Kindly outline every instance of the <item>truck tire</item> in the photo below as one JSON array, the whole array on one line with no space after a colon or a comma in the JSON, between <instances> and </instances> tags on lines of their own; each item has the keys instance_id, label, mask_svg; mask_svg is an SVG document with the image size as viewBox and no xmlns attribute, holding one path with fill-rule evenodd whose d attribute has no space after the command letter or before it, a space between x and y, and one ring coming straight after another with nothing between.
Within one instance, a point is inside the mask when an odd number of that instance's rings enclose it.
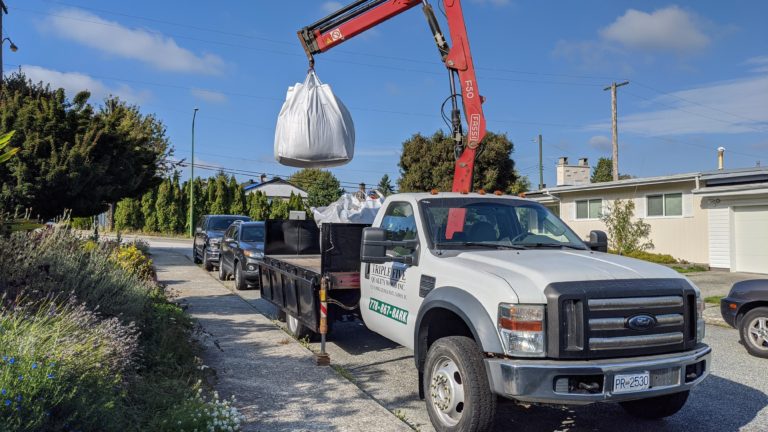
<instances>
[{"instance_id":1,"label":"truck tire","mask_svg":"<svg viewBox=\"0 0 768 432\"><path fill-rule=\"evenodd\" d=\"M472 339L462 336L451 336L439 339L432 344L427 353L423 375L427 409L432 424L438 432L473 432L491 430L496 410L497 399L490 389L481 351Z\"/></svg>"},{"instance_id":2,"label":"truck tire","mask_svg":"<svg viewBox=\"0 0 768 432\"><path fill-rule=\"evenodd\" d=\"M622 402L619 403L626 412L635 417L646 419L660 419L676 414L685 404L689 395L689 391L687 390L682 392L632 401Z\"/></svg>"},{"instance_id":3,"label":"truck tire","mask_svg":"<svg viewBox=\"0 0 768 432\"><path fill-rule=\"evenodd\" d=\"M228 276L229 276L224 269L224 267L222 264L221 257L220 259L218 271L218 278L220 281L224 281L228 280Z\"/></svg>"},{"instance_id":4,"label":"truck tire","mask_svg":"<svg viewBox=\"0 0 768 432\"><path fill-rule=\"evenodd\" d=\"M233 265L234 271L235 288L238 290L244 290L248 288L248 285L241 271L239 263L236 260Z\"/></svg>"},{"instance_id":5,"label":"truck tire","mask_svg":"<svg viewBox=\"0 0 768 432\"><path fill-rule=\"evenodd\" d=\"M213 265L209 260L206 253L206 249L204 248L203 247L202 254L202 264L204 269L209 272L213 270Z\"/></svg>"},{"instance_id":6,"label":"truck tire","mask_svg":"<svg viewBox=\"0 0 768 432\"><path fill-rule=\"evenodd\" d=\"M300 339L307 339L312 340L315 334L313 331L308 328L303 324L296 318L290 314L286 314L286 325L289 331L295 338Z\"/></svg>"},{"instance_id":7,"label":"truck tire","mask_svg":"<svg viewBox=\"0 0 768 432\"><path fill-rule=\"evenodd\" d=\"M193 258L193 263L196 264L201 264L202 262L200 258L198 257L197 252L195 247L193 246L192 254Z\"/></svg>"},{"instance_id":8,"label":"truck tire","mask_svg":"<svg viewBox=\"0 0 768 432\"><path fill-rule=\"evenodd\" d=\"M768 358L768 307L758 307L747 312L741 319L739 323L739 330L742 343L750 354L757 357Z\"/></svg>"}]
</instances>

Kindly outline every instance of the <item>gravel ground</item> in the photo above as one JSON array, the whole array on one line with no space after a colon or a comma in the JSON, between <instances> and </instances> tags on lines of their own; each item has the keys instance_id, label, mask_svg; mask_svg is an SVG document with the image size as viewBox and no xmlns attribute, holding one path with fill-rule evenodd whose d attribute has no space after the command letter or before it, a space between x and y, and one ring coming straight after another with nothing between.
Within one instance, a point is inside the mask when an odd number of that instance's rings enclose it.
<instances>
[{"instance_id":1,"label":"gravel ground","mask_svg":"<svg viewBox=\"0 0 768 432\"><path fill-rule=\"evenodd\" d=\"M676 415L661 421L643 421L629 416L616 404L597 404L581 407L555 407L517 404L511 401L502 401L497 412L496 430L555 431L670 431L767 431L768 425L768 360L751 357L740 344L737 330L708 324L706 341L713 349L712 374L693 390L686 406ZM328 345L331 361L339 374L355 383L363 392L410 424L415 430L432 431L423 402L418 399L416 383L417 374L411 352L366 329L358 322L336 323ZM689 275L705 295L725 295L733 282L760 276L741 273L708 272ZM260 299L257 291L236 292L262 314L272 315L275 311L271 305ZM232 282L226 282L225 286L234 291ZM314 343L311 349L319 350L319 344ZM211 272L212 283L218 283Z\"/></svg>"}]
</instances>

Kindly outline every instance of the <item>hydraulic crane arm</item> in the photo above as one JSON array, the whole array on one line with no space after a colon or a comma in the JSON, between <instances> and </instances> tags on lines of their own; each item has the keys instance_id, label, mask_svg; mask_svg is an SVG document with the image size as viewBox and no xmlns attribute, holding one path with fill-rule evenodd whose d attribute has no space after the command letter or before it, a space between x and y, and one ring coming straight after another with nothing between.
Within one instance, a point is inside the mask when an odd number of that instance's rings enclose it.
<instances>
[{"instance_id":1,"label":"hydraulic crane arm","mask_svg":"<svg viewBox=\"0 0 768 432\"><path fill-rule=\"evenodd\" d=\"M483 97L480 97L460 0L438 0L443 2L453 46L449 46L440 28L432 8L426 0L359 0L302 29L297 33L309 59L310 67L314 67L314 54L322 53L363 32L421 3L442 60L449 71L451 92L451 118L452 134L455 144L456 163L452 190L456 192L469 192L472 188L472 177L475 159L480 144L486 133L486 123L482 108ZM458 96L464 108L468 133L464 135L459 106ZM461 93L456 91L457 82Z\"/></svg>"}]
</instances>

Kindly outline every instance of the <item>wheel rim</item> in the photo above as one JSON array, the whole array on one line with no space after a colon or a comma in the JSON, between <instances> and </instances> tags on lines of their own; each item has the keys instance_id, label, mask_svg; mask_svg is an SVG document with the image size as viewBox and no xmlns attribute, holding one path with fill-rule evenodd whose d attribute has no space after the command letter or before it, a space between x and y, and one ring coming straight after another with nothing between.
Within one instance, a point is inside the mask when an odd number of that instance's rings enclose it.
<instances>
[{"instance_id":1,"label":"wheel rim","mask_svg":"<svg viewBox=\"0 0 768 432\"><path fill-rule=\"evenodd\" d=\"M221 280L225 280L225 275L222 263L221 261L219 264L219 277Z\"/></svg>"},{"instance_id":2,"label":"wheel rim","mask_svg":"<svg viewBox=\"0 0 768 432\"><path fill-rule=\"evenodd\" d=\"M443 356L438 359L433 368L431 377L430 388L431 403L434 410L442 423L448 426L455 426L461 419L465 406L463 383L463 378L455 362L446 356Z\"/></svg>"},{"instance_id":3,"label":"wheel rim","mask_svg":"<svg viewBox=\"0 0 768 432\"><path fill-rule=\"evenodd\" d=\"M748 330L748 336L751 344L756 348L764 351L768 351L768 317L756 317L749 323Z\"/></svg>"}]
</instances>

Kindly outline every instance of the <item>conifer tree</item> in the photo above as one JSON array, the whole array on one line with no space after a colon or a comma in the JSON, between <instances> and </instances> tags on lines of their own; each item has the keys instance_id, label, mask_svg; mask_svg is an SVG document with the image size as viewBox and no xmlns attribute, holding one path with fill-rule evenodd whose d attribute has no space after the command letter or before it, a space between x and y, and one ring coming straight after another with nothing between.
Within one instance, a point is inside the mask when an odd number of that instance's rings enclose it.
<instances>
[{"instance_id":1,"label":"conifer tree","mask_svg":"<svg viewBox=\"0 0 768 432\"><path fill-rule=\"evenodd\" d=\"M158 231L158 222L155 203L156 203L156 198L157 192L156 188L152 188L143 195L141 201L141 210L144 222L143 229L146 232L154 232Z\"/></svg>"}]
</instances>

